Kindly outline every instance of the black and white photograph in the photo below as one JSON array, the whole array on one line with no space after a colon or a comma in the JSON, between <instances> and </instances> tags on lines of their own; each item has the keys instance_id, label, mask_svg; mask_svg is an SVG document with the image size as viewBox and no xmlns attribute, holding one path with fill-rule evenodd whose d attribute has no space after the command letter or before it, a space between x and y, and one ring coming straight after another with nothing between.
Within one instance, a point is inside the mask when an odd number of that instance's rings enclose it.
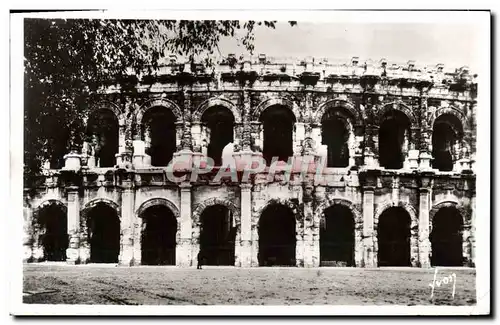
<instances>
[{"instance_id":1,"label":"black and white photograph","mask_svg":"<svg viewBox=\"0 0 500 325\"><path fill-rule=\"evenodd\" d=\"M11 12L11 181L12 267L12 313L16 315L242 315L486 315L490 313L490 140L490 11L125 11L98 11Z\"/></svg>"}]
</instances>

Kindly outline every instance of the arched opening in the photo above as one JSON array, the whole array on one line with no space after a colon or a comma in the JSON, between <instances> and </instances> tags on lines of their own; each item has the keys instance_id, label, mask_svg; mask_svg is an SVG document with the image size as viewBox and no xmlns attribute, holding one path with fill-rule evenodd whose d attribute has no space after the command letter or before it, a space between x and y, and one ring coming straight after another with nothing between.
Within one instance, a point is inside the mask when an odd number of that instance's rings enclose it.
<instances>
[{"instance_id":1,"label":"arched opening","mask_svg":"<svg viewBox=\"0 0 500 325\"><path fill-rule=\"evenodd\" d=\"M401 207L393 207L386 210L380 215L378 225L378 266L410 266L410 226L411 218L405 209Z\"/></svg>"},{"instance_id":2,"label":"arched opening","mask_svg":"<svg viewBox=\"0 0 500 325\"><path fill-rule=\"evenodd\" d=\"M43 259L47 261L66 261L66 250L68 247L67 216L65 209L54 203L41 209L39 213L38 221L39 225L42 229L41 243L43 246L44 257Z\"/></svg>"},{"instance_id":3,"label":"arched opening","mask_svg":"<svg viewBox=\"0 0 500 325\"><path fill-rule=\"evenodd\" d=\"M276 105L266 109L260 116L260 120L263 125L263 157L266 161L266 165L270 165L273 157L278 157L278 160L288 162L288 158L293 156L293 133L294 123L296 122L295 117L288 107Z\"/></svg>"},{"instance_id":4,"label":"arched opening","mask_svg":"<svg viewBox=\"0 0 500 325\"><path fill-rule=\"evenodd\" d=\"M430 235L430 239L432 248L431 265L434 266L463 266L462 237L462 232L463 222L462 217L457 209L452 207L443 207L434 215L433 222L432 231Z\"/></svg>"},{"instance_id":5,"label":"arched opening","mask_svg":"<svg viewBox=\"0 0 500 325\"><path fill-rule=\"evenodd\" d=\"M95 167L113 167L116 162L116 154L118 153L119 139L119 127L117 118L111 110L103 109L95 112L89 119L87 130L87 141L92 149L93 156L95 157Z\"/></svg>"},{"instance_id":6,"label":"arched opening","mask_svg":"<svg viewBox=\"0 0 500 325\"><path fill-rule=\"evenodd\" d=\"M410 121L404 113L396 110L390 110L384 115L379 131L379 160L382 167L389 169L398 169L402 168L410 139Z\"/></svg>"},{"instance_id":7,"label":"arched opening","mask_svg":"<svg viewBox=\"0 0 500 325\"><path fill-rule=\"evenodd\" d=\"M331 109L324 114L322 121L322 144L327 145L327 167L347 167L349 163L349 156L348 143L349 133L346 125L346 121L333 113Z\"/></svg>"},{"instance_id":8,"label":"arched opening","mask_svg":"<svg viewBox=\"0 0 500 325\"><path fill-rule=\"evenodd\" d=\"M235 246L236 230L235 221L231 211L226 207L222 205L215 205L208 207L201 213L200 252L204 260L206 265L235 265Z\"/></svg>"},{"instance_id":9,"label":"arched opening","mask_svg":"<svg viewBox=\"0 0 500 325\"><path fill-rule=\"evenodd\" d=\"M173 157L173 155L176 150L176 131L175 122L176 120L174 114L167 108L158 106L148 109L142 120L143 136L145 142L146 152L151 158L151 166L168 166Z\"/></svg>"},{"instance_id":10,"label":"arched opening","mask_svg":"<svg viewBox=\"0 0 500 325\"><path fill-rule=\"evenodd\" d=\"M103 203L99 203L89 211L87 220L88 234L90 245L90 259L91 263L117 263L120 251L120 219L115 209Z\"/></svg>"},{"instance_id":11,"label":"arched opening","mask_svg":"<svg viewBox=\"0 0 500 325\"><path fill-rule=\"evenodd\" d=\"M222 162L222 154L225 146L234 140L233 130L234 126L234 118L232 112L226 108L221 106L212 106L203 113L201 120L205 129L205 134L209 142L207 149L207 156L213 159L215 166L221 166Z\"/></svg>"},{"instance_id":12,"label":"arched opening","mask_svg":"<svg viewBox=\"0 0 500 325\"><path fill-rule=\"evenodd\" d=\"M259 249L258 258L260 266L296 266L296 224L295 217L290 208L279 204L272 204L265 209L262 213L259 222Z\"/></svg>"},{"instance_id":13,"label":"arched opening","mask_svg":"<svg viewBox=\"0 0 500 325\"><path fill-rule=\"evenodd\" d=\"M324 215L324 220L321 224L320 233L320 266L354 266L354 218L349 208L341 205L334 205L325 210Z\"/></svg>"},{"instance_id":14,"label":"arched opening","mask_svg":"<svg viewBox=\"0 0 500 325\"><path fill-rule=\"evenodd\" d=\"M176 218L172 211L167 207L163 205L156 205L146 209L140 216L143 220L143 228L141 236L141 264L146 265L175 265L176 261L175 250L176 252L176 244L177 222Z\"/></svg>"},{"instance_id":15,"label":"arched opening","mask_svg":"<svg viewBox=\"0 0 500 325\"><path fill-rule=\"evenodd\" d=\"M456 146L460 143L462 136L462 128L461 123L456 116L449 114L443 114L437 118L433 125L432 142L432 152L433 158L432 167L442 171L452 171L455 159L458 154Z\"/></svg>"}]
</instances>

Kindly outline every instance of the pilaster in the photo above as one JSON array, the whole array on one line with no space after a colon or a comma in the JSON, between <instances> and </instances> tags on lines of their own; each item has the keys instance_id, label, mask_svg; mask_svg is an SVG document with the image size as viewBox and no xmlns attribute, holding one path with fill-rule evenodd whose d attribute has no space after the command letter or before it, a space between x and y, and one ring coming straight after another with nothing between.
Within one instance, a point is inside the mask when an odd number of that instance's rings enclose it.
<instances>
[{"instance_id":1,"label":"pilaster","mask_svg":"<svg viewBox=\"0 0 500 325\"><path fill-rule=\"evenodd\" d=\"M237 250L238 253L236 257L236 261L240 261L238 266L245 267L250 267L252 258L251 255L252 226L251 209L251 192L252 184L245 183L240 185L241 193L241 206L240 243L236 243L240 246Z\"/></svg>"},{"instance_id":2,"label":"pilaster","mask_svg":"<svg viewBox=\"0 0 500 325\"><path fill-rule=\"evenodd\" d=\"M134 235L135 225L134 202L135 198L133 186L133 174L129 173L125 173L119 177L123 177L122 181L121 204L121 220L120 224L121 232L120 245L119 264L129 266L134 264Z\"/></svg>"},{"instance_id":3,"label":"pilaster","mask_svg":"<svg viewBox=\"0 0 500 325\"><path fill-rule=\"evenodd\" d=\"M429 218L430 195L429 193L430 189L427 187L421 187L419 190L419 227L418 236L419 256L420 266L426 268L431 267L430 258L430 252L431 244L429 238L429 229L430 231Z\"/></svg>"},{"instance_id":4,"label":"pilaster","mask_svg":"<svg viewBox=\"0 0 500 325\"><path fill-rule=\"evenodd\" d=\"M68 264L73 264L81 262L81 258L79 250L81 249L80 244L80 238L81 234L80 227L80 203L79 198L78 187L74 186L67 187L67 229L68 233L69 241L68 247L66 251L66 260Z\"/></svg>"},{"instance_id":5,"label":"pilaster","mask_svg":"<svg viewBox=\"0 0 500 325\"><path fill-rule=\"evenodd\" d=\"M375 251L374 244L374 186L365 186L363 189L363 232L364 254L363 258L365 267L376 267L377 265L375 258L374 249Z\"/></svg>"}]
</instances>

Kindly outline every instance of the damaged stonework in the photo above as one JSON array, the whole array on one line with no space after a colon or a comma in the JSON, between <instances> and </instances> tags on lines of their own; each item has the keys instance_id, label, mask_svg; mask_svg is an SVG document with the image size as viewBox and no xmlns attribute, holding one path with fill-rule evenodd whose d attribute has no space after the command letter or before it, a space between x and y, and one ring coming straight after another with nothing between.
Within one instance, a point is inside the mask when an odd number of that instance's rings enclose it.
<instances>
[{"instance_id":1,"label":"damaged stonework","mask_svg":"<svg viewBox=\"0 0 500 325\"><path fill-rule=\"evenodd\" d=\"M65 155L65 167L51 170L49 165L24 192L24 226L23 249L25 262L62 261L69 263L111 263L132 266L146 263L194 268L200 259L208 264L250 267L283 265L301 267L338 266L372 267L385 266L475 266L475 230L476 80L466 67L445 72L442 66L416 68L415 63L389 65L384 61L358 65L358 59L341 64L315 61L280 62L246 59L232 67L223 63L217 66L212 79L190 71L192 83L180 85L177 79L177 63L162 67L159 80L152 85L139 84L135 94L122 94L113 85L100 92L89 119L84 146ZM152 225L163 225L166 229L157 229Z\"/></svg>"}]
</instances>

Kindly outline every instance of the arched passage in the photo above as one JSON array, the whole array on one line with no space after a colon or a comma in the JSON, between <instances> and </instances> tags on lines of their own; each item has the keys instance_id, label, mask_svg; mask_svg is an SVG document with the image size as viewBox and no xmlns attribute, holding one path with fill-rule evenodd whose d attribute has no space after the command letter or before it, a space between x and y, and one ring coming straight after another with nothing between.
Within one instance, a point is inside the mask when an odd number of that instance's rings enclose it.
<instances>
[{"instance_id":1,"label":"arched passage","mask_svg":"<svg viewBox=\"0 0 500 325\"><path fill-rule=\"evenodd\" d=\"M327 167L347 167L349 163L349 150L348 146L349 134L349 129L345 118L341 117L332 110L330 109L323 115L321 127L322 137L322 144L327 145Z\"/></svg>"},{"instance_id":2,"label":"arched passage","mask_svg":"<svg viewBox=\"0 0 500 325\"><path fill-rule=\"evenodd\" d=\"M151 158L151 166L167 166L173 158L173 155L176 150L176 129L175 124L176 118L170 109L160 106L155 106L146 111L142 119L142 129L143 139L145 142L146 152Z\"/></svg>"},{"instance_id":3,"label":"arched passage","mask_svg":"<svg viewBox=\"0 0 500 325\"><path fill-rule=\"evenodd\" d=\"M439 116L434 122L432 136L432 150L433 160L432 164L433 168L439 169L441 171L452 171L454 163L458 156L459 152L458 152L463 135L462 125L460 120L454 115L447 113Z\"/></svg>"},{"instance_id":4,"label":"arched passage","mask_svg":"<svg viewBox=\"0 0 500 325\"><path fill-rule=\"evenodd\" d=\"M117 263L120 251L120 220L116 210L110 206L102 202L99 202L92 207L88 212L87 217L88 237L90 245L90 263Z\"/></svg>"},{"instance_id":5,"label":"arched passage","mask_svg":"<svg viewBox=\"0 0 500 325\"><path fill-rule=\"evenodd\" d=\"M155 205L145 209L140 215L143 220L143 226L141 236L141 264L146 265L175 265L176 261L175 255L176 247L177 221L173 212L166 205Z\"/></svg>"},{"instance_id":6,"label":"arched passage","mask_svg":"<svg viewBox=\"0 0 500 325\"><path fill-rule=\"evenodd\" d=\"M113 167L116 161L115 157L118 152L119 140L119 125L117 117L112 110L104 109L99 109L92 114L89 119L87 125L87 141L90 145L92 154L95 158L95 166L100 167Z\"/></svg>"},{"instance_id":7,"label":"arched passage","mask_svg":"<svg viewBox=\"0 0 500 325\"><path fill-rule=\"evenodd\" d=\"M260 116L260 121L263 125L263 155L267 165L270 165L273 157L278 157L278 160L288 162L288 158L293 156L293 133L294 125L296 121L293 112L288 107L280 105L274 105L264 110Z\"/></svg>"},{"instance_id":8,"label":"arched passage","mask_svg":"<svg viewBox=\"0 0 500 325\"><path fill-rule=\"evenodd\" d=\"M355 243L354 228L354 216L348 207L341 205L333 205L326 209L324 213L324 218L320 225L320 266L354 266L354 247Z\"/></svg>"},{"instance_id":9,"label":"arched passage","mask_svg":"<svg viewBox=\"0 0 500 325\"><path fill-rule=\"evenodd\" d=\"M271 204L265 208L260 217L258 230L259 234L259 249L258 258L260 266L271 266L275 265L288 266L296 266L296 220L293 212L289 207L279 204Z\"/></svg>"},{"instance_id":10,"label":"arched passage","mask_svg":"<svg viewBox=\"0 0 500 325\"><path fill-rule=\"evenodd\" d=\"M463 221L460 213L455 207L441 207L434 216L432 224L432 231L430 235L430 239L432 248L431 265L434 266L462 266L464 261L463 256L462 235Z\"/></svg>"},{"instance_id":11,"label":"arched passage","mask_svg":"<svg viewBox=\"0 0 500 325\"><path fill-rule=\"evenodd\" d=\"M410 120L404 113L398 110L389 110L382 116L379 132L379 160L382 167L389 169L399 169L403 167L403 164L410 140L410 134L409 130L410 126Z\"/></svg>"},{"instance_id":12,"label":"arched passage","mask_svg":"<svg viewBox=\"0 0 500 325\"><path fill-rule=\"evenodd\" d=\"M411 219L407 211L401 207L392 207L387 209L380 215L378 223L378 231L377 235L378 243L378 266L411 266L410 251L410 239L411 235L410 231Z\"/></svg>"},{"instance_id":13,"label":"arched passage","mask_svg":"<svg viewBox=\"0 0 500 325\"><path fill-rule=\"evenodd\" d=\"M213 159L215 166L220 166L222 163L222 153L225 146L234 140L233 130L234 128L234 117L231 111L225 107L221 106L212 106L204 112L201 118L203 125L205 136L209 142L208 141L207 156Z\"/></svg>"},{"instance_id":14,"label":"arched passage","mask_svg":"<svg viewBox=\"0 0 500 325\"><path fill-rule=\"evenodd\" d=\"M200 253L204 260L204 264L209 265L235 265L235 251L236 225L232 211L225 206L220 204L215 204L204 209L200 217L201 224L200 237Z\"/></svg>"},{"instance_id":15,"label":"arched passage","mask_svg":"<svg viewBox=\"0 0 500 325\"><path fill-rule=\"evenodd\" d=\"M38 217L37 219L38 225L41 229L41 243L43 247L43 259L47 261L66 261L66 250L68 247L67 218L66 209L59 205L52 202L52 204L42 207L38 213Z\"/></svg>"}]
</instances>

